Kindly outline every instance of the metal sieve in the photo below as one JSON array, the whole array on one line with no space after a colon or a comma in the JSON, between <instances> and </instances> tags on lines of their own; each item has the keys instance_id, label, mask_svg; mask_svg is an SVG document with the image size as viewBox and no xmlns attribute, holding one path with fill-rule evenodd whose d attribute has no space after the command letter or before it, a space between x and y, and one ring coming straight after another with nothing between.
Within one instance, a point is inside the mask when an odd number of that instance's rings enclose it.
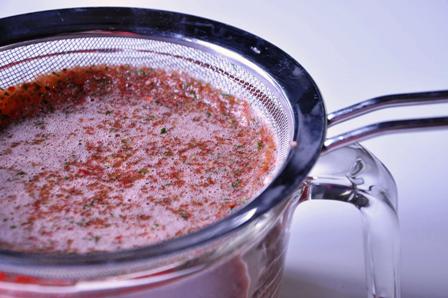
<instances>
[{"instance_id":1,"label":"metal sieve","mask_svg":"<svg viewBox=\"0 0 448 298\"><path fill-rule=\"evenodd\" d=\"M324 107L316 88L306 71L283 52L266 42L240 30L194 17L171 13L147 10L120 8L80 8L25 15L3 19L0 25L1 40L0 45L0 87L4 88L34 79L40 75L76 66L99 65L117 65L128 64L184 72L225 92L247 100L256 111L272 128L278 145L276 168L273 173L275 178L269 187L259 197L224 221L197 233L140 250L147 256L154 256L176 250L214 238L238 228L267 211L298 186L309 170L317 157L324 134ZM59 259L53 256L33 258L28 253L26 258L39 264L52 263ZM118 252L95 256L94 260L122 259ZM60 261L65 264L69 260L61 257ZM83 262L89 261L83 257Z\"/></svg>"},{"instance_id":2,"label":"metal sieve","mask_svg":"<svg viewBox=\"0 0 448 298\"><path fill-rule=\"evenodd\" d=\"M0 250L0 261L3 267L19 272L37 272L39 267L57 268L44 273L49 276L62 274L56 266L70 266L126 263L131 261L155 258L217 239L248 224L261 216L292 195L304 181L308 173L322 153L376 135L404 130L448 126L448 117L393 121L370 125L326 140L326 127L378 109L393 106L439 102L448 100L448 91L428 92L384 96L368 100L342 110L326 115L322 98L315 83L303 67L283 51L266 41L242 30L207 19L176 13L144 9L110 8L80 8L48 11L11 17L0 20L0 87L4 88L31 80L37 76L70 67L105 64L112 65L128 64L185 72L226 92L249 101L252 107L267 121L274 131L278 145L277 164L272 182L260 195L245 206L223 220L194 233L147 247L123 251L99 253L84 255L61 255L26 253ZM89 275L78 270L76 274L80 276Z\"/></svg>"},{"instance_id":3,"label":"metal sieve","mask_svg":"<svg viewBox=\"0 0 448 298\"><path fill-rule=\"evenodd\" d=\"M173 39L152 37L148 38L121 33L103 32L85 32L35 40L30 44L19 43L9 47L4 47L0 60L1 69L0 74L0 87L5 89L10 86L32 80L41 75L66 68L78 66L105 65L122 65L145 66L157 69L185 72L202 81L206 82L228 94L247 100L274 132L278 145L277 165L281 165L288 154L294 131L294 126L292 110L286 96L269 75L243 59L229 58L226 54L232 55L229 51L198 42L190 42L177 38Z\"/></svg>"}]
</instances>

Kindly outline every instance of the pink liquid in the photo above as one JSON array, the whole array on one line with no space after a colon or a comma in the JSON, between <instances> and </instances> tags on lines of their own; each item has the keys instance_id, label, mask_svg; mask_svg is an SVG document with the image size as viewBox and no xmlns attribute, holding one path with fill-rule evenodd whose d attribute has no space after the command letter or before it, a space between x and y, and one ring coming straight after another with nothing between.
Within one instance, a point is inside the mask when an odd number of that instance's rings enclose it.
<instances>
[{"instance_id":1,"label":"pink liquid","mask_svg":"<svg viewBox=\"0 0 448 298\"><path fill-rule=\"evenodd\" d=\"M99 66L65 71L38 79L39 89L34 93L30 87L18 86L0 95L0 115L6 115L2 119L15 119L9 122L4 121L0 136L0 189L2 205L0 212L0 247L22 251L51 251L85 253L95 251L111 251L143 246L189 233L225 217L235 209L246 203L265 186L275 161L275 142L269 129L250 108L246 102L225 94L185 75L157 70ZM10 103L22 101L25 105L17 107ZM19 113L27 116L19 121Z\"/></svg>"}]
</instances>

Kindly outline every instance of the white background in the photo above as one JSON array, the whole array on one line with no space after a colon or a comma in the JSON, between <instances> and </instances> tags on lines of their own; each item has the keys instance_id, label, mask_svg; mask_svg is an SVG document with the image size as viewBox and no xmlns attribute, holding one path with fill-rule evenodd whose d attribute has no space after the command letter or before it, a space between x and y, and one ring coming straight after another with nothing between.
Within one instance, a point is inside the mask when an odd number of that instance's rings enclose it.
<instances>
[{"instance_id":1,"label":"white background","mask_svg":"<svg viewBox=\"0 0 448 298\"><path fill-rule=\"evenodd\" d=\"M34 1L0 0L0 17L40 10L74 6L130 6L156 8L189 13L228 23L263 37L289 53L307 69L317 83L324 97L329 112L374 96L402 92L448 89L448 1L252 1L145 1L141 0L113 1L81 1L49 0ZM448 199L447 195L448 131L438 131L387 136L363 143L384 162L395 177L399 191L399 213L401 225L401 276L402 296L406 298L448 297L448 232ZM343 297L362 297L363 283L363 262L361 248L360 221L356 214L337 205L320 204L318 203L300 206L295 213L284 281L282 297ZM376 113L342 126L341 130L380 120L404 118L413 116L448 115L448 104L441 104L436 106L398 109Z\"/></svg>"}]
</instances>

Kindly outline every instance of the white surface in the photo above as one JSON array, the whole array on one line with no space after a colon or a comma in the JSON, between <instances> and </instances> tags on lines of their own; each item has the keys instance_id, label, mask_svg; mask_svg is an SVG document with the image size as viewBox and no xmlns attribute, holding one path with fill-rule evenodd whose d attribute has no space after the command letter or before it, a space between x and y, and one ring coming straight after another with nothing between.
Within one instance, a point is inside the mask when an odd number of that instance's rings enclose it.
<instances>
[{"instance_id":1,"label":"white surface","mask_svg":"<svg viewBox=\"0 0 448 298\"><path fill-rule=\"evenodd\" d=\"M48 0L34 1L0 0L0 17L32 11L73 6L111 5L156 8L185 12L225 22L254 33L272 42L290 54L310 72L324 96L328 110L332 111L373 96L402 92L448 88L448 1L221 1L105 1L82 1ZM448 243L448 219L447 180L446 167L448 163L448 131L387 136L363 143L386 164L396 179L399 191L401 230L401 274L402 296L406 298L423 297L434 298L447 296L448 253L444 246ZM300 207L295 214L285 276L283 297L297 297L300 288L306 297L361 297L363 275L359 222L359 218L349 210L331 205L311 204ZM401 118L419 115L448 115L448 105L400 109L378 113L343 126L352 128L381 119Z\"/></svg>"}]
</instances>

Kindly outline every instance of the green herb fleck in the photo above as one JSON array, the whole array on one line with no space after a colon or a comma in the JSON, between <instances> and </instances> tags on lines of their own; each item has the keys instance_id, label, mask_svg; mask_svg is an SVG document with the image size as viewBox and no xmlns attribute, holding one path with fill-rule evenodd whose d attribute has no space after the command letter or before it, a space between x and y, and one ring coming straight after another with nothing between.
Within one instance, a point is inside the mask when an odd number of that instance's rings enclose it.
<instances>
[{"instance_id":1,"label":"green herb fleck","mask_svg":"<svg viewBox=\"0 0 448 298\"><path fill-rule=\"evenodd\" d=\"M160 134L166 134L167 132L167 130L164 126L162 129L161 127Z\"/></svg>"},{"instance_id":2,"label":"green herb fleck","mask_svg":"<svg viewBox=\"0 0 448 298\"><path fill-rule=\"evenodd\" d=\"M142 175L144 175L148 173L149 172L147 168L143 168L139 170L138 173Z\"/></svg>"},{"instance_id":3,"label":"green herb fleck","mask_svg":"<svg viewBox=\"0 0 448 298\"><path fill-rule=\"evenodd\" d=\"M100 241L101 237L99 236L94 236L94 240L96 244L97 243Z\"/></svg>"},{"instance_id":4,"label":"green herb fleck","mask_svg":"<svg viewBox=\"0 0 448 298\"><path fill-rule=\"evenodd\" d=\"M190 92L189 90L189 95L195 99L196 101L198 98L198 97L195 91L191 90Z\"/></svg>"},{"instance_id":5,"label":"green herb fleck","mask_svg":"<svg viewBox=\"0 0 448 298\"><path fill-rule=\"evenodd\" d=\"M190 215L187 211L183 209L180 209L179 208L178 213L184 220L188 220L190 216Z\"/></svg>"},{"instance_id":6,"label":"green herb fleck","mask_svg":"<svg viewBox=\"0 0 448 298\"><path fill-rule=\"evenodd\" d=\"M91 201L85 204L84 203L83 209L88 209L94 206L95 204L95 199L92 199Z\"/></svg>"},{"instance_id":7,"label":"green herb fleck","mask_svg":"<svg viewBox=\"0 0 448 298\"><path fill-rule=\"evenodd\" d=\"M241 182L241 181L242 180L238 179L232 183L231 186L234 188L238 188L240 186Z\"/></svg>"},{"instance_id":8,"label":"green herb fleck","mask_svg":"<svg viewBox=\"0 0 448 298\"><path fill-rule=\"evenodd\" d=\"M261 150L263 148L264 144L262 141L258 141L257 144L258 151L259 150Z\"/></svg>"},{"instance_id":9,"label":"green herb fleck","mask_svg":"<svg viewBox=\"0 0 448 298\"><path fill-rule=\"evenodd\" d=\"M139 69L138 68L137 75L142 76L146 76L147 74L145 70L143 69Z\"/></svg>"},{"instance_id":10,"label":"green herb fleck","mask_svg":"<svg viewBox=\"0 0 448 298\"><path fill-rule=\"evenodd\" d=\"M19 176L23 176L27 174L23 171L20 171L16 174Z\"/></svg>"},{"instance_id":11,"label":"green herb fleck","mask_svg":"<svg viewBox=\"0 0 448 298\"><path fill-rule=\"evenodd\" d=\"M107 110L105 113L105 115L109 115L113 113L112 112L111 110Z\"/></svg>"}]
</instances>

